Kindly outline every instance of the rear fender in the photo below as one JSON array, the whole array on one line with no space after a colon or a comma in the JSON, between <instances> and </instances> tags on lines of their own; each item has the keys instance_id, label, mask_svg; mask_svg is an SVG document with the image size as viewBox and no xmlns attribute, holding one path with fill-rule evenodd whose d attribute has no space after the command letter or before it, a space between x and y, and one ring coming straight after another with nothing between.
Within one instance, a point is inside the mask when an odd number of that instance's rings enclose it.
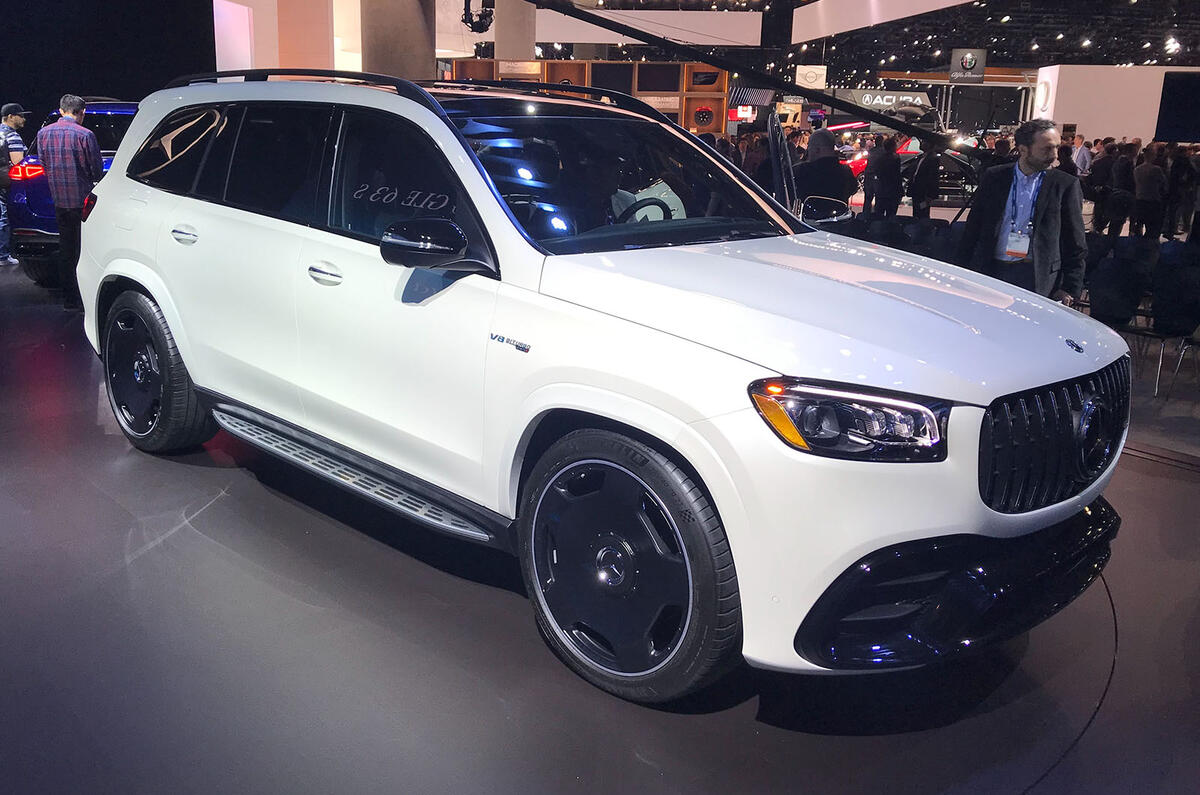
<instances>
[{"instance_id":1,"label":"rear fender","mask_svg":"<svg viewBox=\"0 0 1200 795\"><path fill-rule=\"evenodd\" d=\"M145 264L129 259L114 259L106 265L104 274L99 283L96 295L84 296L85 302L96 308L96 302L105 285L122 277L137 283L160 306L180 354L185 362L192 360L189 355L191 351L190 341L177 309L166 286L158 275ZM86 324L86 332L89 340L96 351L100 351L101 330L105 321L96 310L94 323Z\"/></svg>"}]
</instances>

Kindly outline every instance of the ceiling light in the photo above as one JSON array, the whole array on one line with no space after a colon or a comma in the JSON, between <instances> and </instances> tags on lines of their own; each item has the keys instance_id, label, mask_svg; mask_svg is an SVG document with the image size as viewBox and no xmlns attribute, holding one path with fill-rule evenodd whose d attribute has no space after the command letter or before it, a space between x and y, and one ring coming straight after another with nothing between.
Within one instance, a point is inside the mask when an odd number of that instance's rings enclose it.
<instances>
[{"instance_id":1,"label":"ceiling light","mask_svg":"<svg viewBox=\"0 0 1200 795\"><path fill-rule=\"evenodd\" d=\"M1031 45L1031 50L1035 51L1039 49L1039 45L1035 42Z\"/></svg>"},{"instance_id":2,"label":"ceiling light","mask_svg":"<svg viewBox=\"0 0 1200 795\"><path fill-rule=\"evenodd\" d=\"M1091 47L1092 43L1090 39L1084 39L1081 45L1082 47L1086 48Z\"/></svg>"},{"instance_id":3,"label":"ceiling light","mask_svg":"<svg viewBox=\"0 0 1200 795\"><path fill-rule=\"evenodd\" d=\"M1009 15L1005 15L1000 21L1001 23L1005 23L1009 22L1011 18Z\"/></svg>"},{"instance_id":4,"label":"ceiling light","mask_svg":"<svg viewBox=\"0 0 1200 795\"><path fill-rule=\"evenodd\" d=\"M1061 40L1064 38L1064 34L1060 32L1061 33L1057 33L1056 40Z\"/></svg>"}]
</instances>

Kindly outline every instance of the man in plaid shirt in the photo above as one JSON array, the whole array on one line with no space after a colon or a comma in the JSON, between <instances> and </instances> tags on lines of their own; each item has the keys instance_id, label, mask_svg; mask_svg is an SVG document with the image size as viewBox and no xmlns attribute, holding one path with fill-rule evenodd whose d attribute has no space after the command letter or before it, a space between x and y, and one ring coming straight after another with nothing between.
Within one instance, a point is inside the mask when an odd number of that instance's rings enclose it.
<instances>
[{"instance_id":1,"label":"man in plaid shirt","mask_svg":"<svg viewBox=\"0 0 1200 795\"><path fill-rule=\"evenodd\" d=\"M61 118L56 122L41 129L37 136L37 148L47 175L48 183L55 209L60 238L59 273L64 295L64 310L77 311L82 309L77 280L76 269L80 252L81 214L85 199L103 175L103 162L97 138L94 133L81 124L87 105L81 97L67 93L59 102Z\"/></svg>"}]
</instances>

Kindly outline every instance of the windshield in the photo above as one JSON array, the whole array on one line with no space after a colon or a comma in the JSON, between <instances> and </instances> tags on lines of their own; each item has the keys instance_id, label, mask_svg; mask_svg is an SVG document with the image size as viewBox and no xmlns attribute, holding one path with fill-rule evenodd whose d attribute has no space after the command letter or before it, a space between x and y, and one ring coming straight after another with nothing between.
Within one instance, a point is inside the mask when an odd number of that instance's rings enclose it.
<instances>
[{"instance_id":1,"label":"windshield","mask_svg":"<svg viewBox=\"0 0 1200 795\"><path fill-rule=\"evenodd\" d=\"M112 113L101 111L88 111L84 113L83 126L95 133L102 153L109 154L115 153L135 115L131 113ZM43 126L57 122L60 117L60 113L54 112L48 116ZM36 154L36 145L30 147L30 154Z\"/></svg>"},{"instance_id":2,"label":"windshield","mask_svg":"<svg viewBox=\"0 0 1200 795\"><path fill-rule=\"evenodd\" d=\"M582 117L512 116L472 116L455 120L526 234L553 254L584 253L785 235L807 230L735 178L730 167L662 124L644 119L607 114Z\"/></svg>"}]
</instances>

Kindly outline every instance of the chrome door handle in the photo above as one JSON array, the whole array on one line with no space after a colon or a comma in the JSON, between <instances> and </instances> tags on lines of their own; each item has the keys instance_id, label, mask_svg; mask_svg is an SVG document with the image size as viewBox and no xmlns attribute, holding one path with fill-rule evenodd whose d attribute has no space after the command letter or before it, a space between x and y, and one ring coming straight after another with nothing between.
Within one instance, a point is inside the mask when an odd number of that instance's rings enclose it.
<instances>
[{"instance_id":1,"label":"chrome door handle","mask_svg":"<svg viewBox=\"0 0 1200 795\"><path fill-rule=\"evenodd\" d=\"M198 242L198 235L192 227L181 225L171 230L170 234L176 241L184 245L192 245Z\"/></svg>"},{"instance_id":2,"label":"chrome door handle","mask_svg":"<svg viewBox=\"0 0 1200 795\"><path fill-rule=\"evenodd\" d=\"M321 262L308 267L308 274L313 281L324 286L336 286L342 283L343 278L341 273L337 272L336 268L328 263Z\"/></svg>"}]
</instances>

